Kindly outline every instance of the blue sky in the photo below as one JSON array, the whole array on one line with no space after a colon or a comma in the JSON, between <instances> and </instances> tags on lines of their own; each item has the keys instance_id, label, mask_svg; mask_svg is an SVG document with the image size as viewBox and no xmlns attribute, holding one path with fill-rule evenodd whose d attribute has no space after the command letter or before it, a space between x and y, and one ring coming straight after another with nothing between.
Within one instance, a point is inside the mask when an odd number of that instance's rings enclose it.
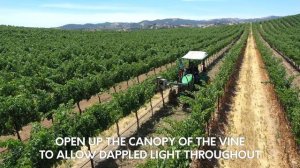
<instances>
[{"instance_id":1,"label":"blue sky","mask_svg":"<svg viewBox=\"0 0 300 168\"><path fill-rule=\"evenodd\" d=\"M273 15L281 16L297 14L300 13L300 0L253 0L249 1L243 0L146 0L79 0L8 0L6 1L0 0L0 24L20 26L39 27L54 27L72 23L76 23L80 24L87 23L116 22L136 22L144 20L150 20L168 18L197 19L195 20L232 17L237 18L248 18L261 17Z\"/></svg>"}]
</instances>

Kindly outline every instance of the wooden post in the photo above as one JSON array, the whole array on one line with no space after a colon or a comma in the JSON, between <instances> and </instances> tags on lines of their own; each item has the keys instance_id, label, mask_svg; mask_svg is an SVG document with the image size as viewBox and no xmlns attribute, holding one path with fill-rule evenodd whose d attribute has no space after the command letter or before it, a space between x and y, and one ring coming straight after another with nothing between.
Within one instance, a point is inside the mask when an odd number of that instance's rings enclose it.
<instances>
[{"instance_id":1,"label":"wooden post","mask_svg":"<svg viewBox=\"0 0 300 168\"><path fill-rule=\"evenodd\" d=\"M206 72L205 61L204 59L202 62L203 70L201 71Z\"/></svg>"},{"instance_id":2,"label":"wooden post","mask_svg":"<svg viewBox=\"0 0 300 168\"><path fill-rule=\"evenodd\" d=\"M18 138L21 142L22 141L21 137L18 131L18 128L16 123L14 123L15 130Z\"/></svg>"},{"instance_id":3,"label":"wooden post","mask_svg":"<svg viewBox=\"0 0 300 168\"><path fill-rule=\"evenodd\" d=\"M139 78L139 76L137 76L137 80L139 84L140 83Z\"/></svg>"},{"instance_id":4,"label":"wooden post","mask_svg":"<svg viewBox=\"0 0 300 168\"><path fill-rule=\"evenodd\" d=\"M114 84L113 88L115 93L116 93L116 86Z\"/></svg>"},{"instance_id":5,"label":"wooden post","mask_svg":"<svg viewBox=\"0 0 300 168\"><path fill-rule=\"evenodd\" d=\"M97 94L99 102L99 103L103 103L101 101L101 98L99 94Z\"/></svg>"},{"instance_id":6,"label":"wooden post","mask_svg":"<svg viewBox=\"0 0 300 168\"><path fill-rule=\"evenodd\" d=\"M139 125L140 127L138 115L137 111L135 111L135 115L137 120L137 131L139 131Z\"/></svg>"},{"instance_id":7,"label":"wooden post","mask_svg":"<svg viewBox=\"0 0 300 168\"><path fill-rule=\"evenodd\" d=\"M164 98L163 94L163 90L161 90L161 94L163 103L164 108L165 106Z\"/></svg>"},{"instance_id":8,"label":"wooden post","mask_svg":"<svg viewBox=\"0 0 300 168\"><path fill-rule=\"evenodd\" d=\"M82 110L81 110L79 102L76 103L80 113L80 116L82 114Z\"/></svg>"},{"instance_id":9,"label":"wooden post","mask_svg":"<svg viewBox=\"0 0 300 168\"><path fill-rule=\"evenodd\" d=\"M210 125L209 121L207 125L208 129L208 136L210 136Z\"/></svg>"},{"instance_id":10,"label":"wooden post","mask_svg":"<svg viewBox=\"0 0 300 168\"><path fill-rule=\"evenodd\" d=\"M94 168L94 165L93 160L94 159L90 158L91 166L91 168ZM91 144L87 143L88 151L89 149L90 153L92 153L91 150L90 145Z\"/></svg>"},{"instance_id":11,"label":"wooden post","mask_svg":"<svg viewBox=\"0 0 300 168\"><path fill-rule=\"evenodd\" d=\"M153 109L152 102L152 98L150 98L150 103L152 115L152 118L154 114Z\"/></svg>"},{"instance_id":12,"label":"wooden post","mask_svg":"<svg viewBox=\"0 0 300 168\"><path fill-rule=\"evenodd\" d=\"M218 113L220 110L220 98L218 94L217 105Z\"/></svg>"},{"instance_id":13,"label":"wooden post","mask_svg":"<svg viewBox=\"0 0 300 168\"><path fill-rule=\"evenodd\" d=\"M209 137L208 125L208 123L206 123L206 132Z\"/></svg>"},{"instance_id":14,"label":"wooden post","mask_svg":"<svg viewBox=\"0 0 300 168\"><path fill-rule=\"evenodd\" d=\"M129 86L129 81L130 79L126 81L127 85L127 89Z\"/></svg>"},{"instance_id":15,"label":"wooden post","mask_svg":"<svg viewBox=\"0 0 300 168\"><path fill-rule=\"evenodd\" d=\"M114 122L116 123L117 130L117 134L119 138L120 136L120 131L118 121Z\"/></svg>"}]
</instances>

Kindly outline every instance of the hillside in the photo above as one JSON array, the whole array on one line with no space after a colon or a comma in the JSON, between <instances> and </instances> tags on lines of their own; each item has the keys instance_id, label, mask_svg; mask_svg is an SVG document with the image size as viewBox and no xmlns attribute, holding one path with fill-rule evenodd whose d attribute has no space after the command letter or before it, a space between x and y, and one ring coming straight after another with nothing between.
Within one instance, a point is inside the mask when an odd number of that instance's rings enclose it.
<instances>
[{"instance_id":1,"label":"hillside","mask_svg":"<svg viewBox=\"0 0 300 168\"><path fill-rule=\"evenodd\" d=\"M145 20L137 23L119 22L109 22L94 24L89 23L85 24L69 24L58 27L61 29L73 30L76 29L89 29L87 30L96 29L100 29L98 30L105 29L121 30L138 29L149 29L166 28L187 27L204 27L216 25L229 25L234 24L245 23L261 21L269 20L279 18L278 16L272 16L268 17L250 19L228 18L215 19L209 20L191 20L176 18L148 21L150 20Z\"/></svg>"}]
</instances>

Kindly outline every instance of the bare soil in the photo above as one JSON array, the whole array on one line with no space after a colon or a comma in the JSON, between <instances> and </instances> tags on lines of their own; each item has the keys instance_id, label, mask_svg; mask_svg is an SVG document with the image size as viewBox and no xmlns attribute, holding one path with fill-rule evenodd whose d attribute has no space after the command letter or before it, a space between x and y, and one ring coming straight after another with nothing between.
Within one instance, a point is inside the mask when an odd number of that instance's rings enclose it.
<instances>
[{"instance_id":1,"label":"bare soil","mask_svg":"<svg viewBox=\"0 0 300 168\"><path fill-rule=\"evenodd\" d=\"M237 83L235 95L233 97L233 102L227 112L228 116L228 125L225 126L225 137L246 137L245 146L228 146L220 147L224 150L228 150L232 151L237 150L260 150L261 152L259 159L239 159L219 160L218 166L226 168L239 168L268 167L272 168L279 167L300 167L300 161L299 156L293 136L285 118L284 113L276 97L273 86L268 83L269 78L260 54L256 48L256 45L252 33L251 33L248 39L246 51L243 60L239 77Z\"/></svg>"},{"instance_id":2,"label":"bare soil","mask_svg":"<svg viewBox=\"0 0 300 168\"><path fill-rule=\"evenodd\" d=\"M182 109L182 105L176 101L171 103L169 101L167 107L161 109L162 105L157 110L152 118L149 116L148 120L142 127L138 134L136 133L131 136L148 137L146 138L153 137L161 137L163 136L160 131L166 128L169 128L170 126L168 122L171 121L180 121L185 119L191 114L187 111ZM207 67L207 73L209 80L213 80L218 73L223 62L224 57L220 57L235 43L232 43L221 50L216 54L212 56L208 59L206 63ZM119 159L115 160L107 160L103 162L98 163L97 167L101 167L114 168L119 167L126 168L130 168L135 167L140 164L144 163L147 160L143 160L137 159L138 160L128 159ZM130 150L146 150L144 151L157 150L159 147L151 146L140 146ZM198 68L202 71L202 67L200 64ZM132 130L137 128L131 128Z\"/></svg>"},{"instance_id":3,"label":"bare soil","mask_svg":"<svg viewBox=\"0 0 300 168\"><path fill-rule=\"evenodd\" d=\"M167 105L163 108L162 98L160 93L155 94L152 100L153 110L153 114L152 112L150 102L145 104L138 112L139 120L141 127L139 133L137 130L136 118L134 114L125 117L120 120L119 123L121 137L141 136L160 136L155 132L158 128L162 128L167 125L165 122L166 118L174 120L180 120L184 118L189 115L184 111L182 111L180 107L173 109L174 104L168 105L170 98L170 90L177 91L176 87L172 89L169 88L164 91L164 99ZM95 159L94 162L99 167L119 167L117 166L126 167L133 167L138 164L144 162L140 160L108 160L104 161L104 160ZM209 75L214 76L218 71L220 66L223 62L217 59L225 53L234 43L230 44L211 57L207 60L208 70ZM89 159L77 159L73 161L68 160L58 167L66 167L67 164L71 167L90 167ZM106 146L107 142L104 142L99 145L91 146L92 151L96 150L97 151L103 150L107 151L111 151L115 150L119 148L118 146ZM117 131L116 125L114 125L107 130L101 133L99 136L106 137L117 137L116 129ZM86 147L82 147L81 150L86 151L87 149ZM150 149L149 146L145 146L144 149ZM201 65L199 65L199 69L202 71Z\"/></svg>"}]
</instances>

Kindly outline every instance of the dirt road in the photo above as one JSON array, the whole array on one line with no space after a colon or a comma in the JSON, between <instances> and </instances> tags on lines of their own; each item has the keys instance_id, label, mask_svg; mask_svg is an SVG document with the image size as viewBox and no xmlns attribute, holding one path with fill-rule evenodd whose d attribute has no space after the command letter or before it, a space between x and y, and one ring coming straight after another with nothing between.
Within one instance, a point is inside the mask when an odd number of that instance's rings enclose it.
<instances>
[{"instance_id":1,"label":"dirt road","mask_svg":"<svg viewBox=\"0 0 300 168\"><path fill-rule=\"evenodd\" d=\"M230 168L238 168L242 167L247 168L267 168L300 167L299 163L300 161L299 156L297 153L291 132L284 119L284 113L281 109L278 102L275 98L275 93L272 85L268 83L269 79L260 55L256 47L252 32L248 39L247 45L239 77L237 82L236 91L230 108L227 112L228 118L228 124L225 129L225 137L245 137L245 146L226 146L220 147L224 150L228 150L232 151L237 150L260 150L260 155L258 159L241 159L219 160L219 167Z\"/></svg>"},{"instance_id":2,"label":"dirt road","mask_svg":"<svg viewBox=\"0 0 300 168\"><path fill-rule=\"evenodd\" d=\"M158 116L157 117L153 122L146 124L142 131L141 136L144 136L148 138L155 137L165 137L160 132L162 129L171 127L167 121L180 121L186 119L190 114L189 112L185 111L182 109L182 105L180 104L174 106L174 104L170 104L170 107L165 109L165 110L162 115ZM218 74L221 66L223 65L223 61L224 57L218 58L221 54L216 54L209 59L207 63L209 65L207 71L207 75L208 75L210 80L216 79L215 78L216 74ZM118 159L110 162L112 162L119 167L125 168L129 168L136 167L140 164L145 163L146 160L134 159L122 159ZM135 150L144 150L148 152L151 150L156 150L160 149L158 147L146 145L147 146L140 146ZM225 53L229 48L230 50L231 45L224 48L219 52L221 53ZM201 69L202 67L203 66L199 65L198 69ZM104 164L100 164L100 167L106 164L105 162ZM216 60L215 63L213 63L215 59ZM232 45L234 44L233 42ZM111 166L106 166L109 167Z\"/></svg>"},{"instance_id":3,"label":"dirt road","mask_svg":"<svg viewBox=\"0 0 300 168\"><path fill-rule=\"evenodd\" d=\"M137 127L135 115L131 113L131 115L124 117L119 121L120 133L122 137L130 137L137 132ZM206 63L207 67L212 67L208 68L209 76L212 77L218 72L219 68L219 64L222 64L222 62L217 60L222 57L225 52L236 42L234 40L233 42L209 58ZM170 110L167 106L164 111L162 108L163 107L161 95L159 92L152 97L153 111L154 116L159 115L157 118L163 117L158 113L166 113ZM142 108L138 110L138 114L141 126L153 119L152 114L151 107L150 103L146 103ZM65 163L58 167L66 167L67 164L72 165L72 167L90 167L89 159L76 159L71 161L69 160ZM119 146L106 146L107 142L104 142L98 145L91 146L92 151L101 151L99 150L111 151L116 150ZM107 130L103 132L98 136L107 137L117 137L116 128L115 124ZM129 167L138 163L135 161L128 161L130 162L116 163L123 167L125 166ZM164 92L164 99L167 104L169 100L170 89L166 89ZM177 119L182 118L185 112L174 112L173 118L174 117ZM95 159L95 165L104 160ZM82 147L81 150L86 152L87 148L86 147ZM199 68L202 72L202 67L203 66L199 65ZM170 114L163 114L164 117ZM173 89L178 90L174 86ZM113 165L114 161L110 161Z\"/></svg>"}]
</instances>

